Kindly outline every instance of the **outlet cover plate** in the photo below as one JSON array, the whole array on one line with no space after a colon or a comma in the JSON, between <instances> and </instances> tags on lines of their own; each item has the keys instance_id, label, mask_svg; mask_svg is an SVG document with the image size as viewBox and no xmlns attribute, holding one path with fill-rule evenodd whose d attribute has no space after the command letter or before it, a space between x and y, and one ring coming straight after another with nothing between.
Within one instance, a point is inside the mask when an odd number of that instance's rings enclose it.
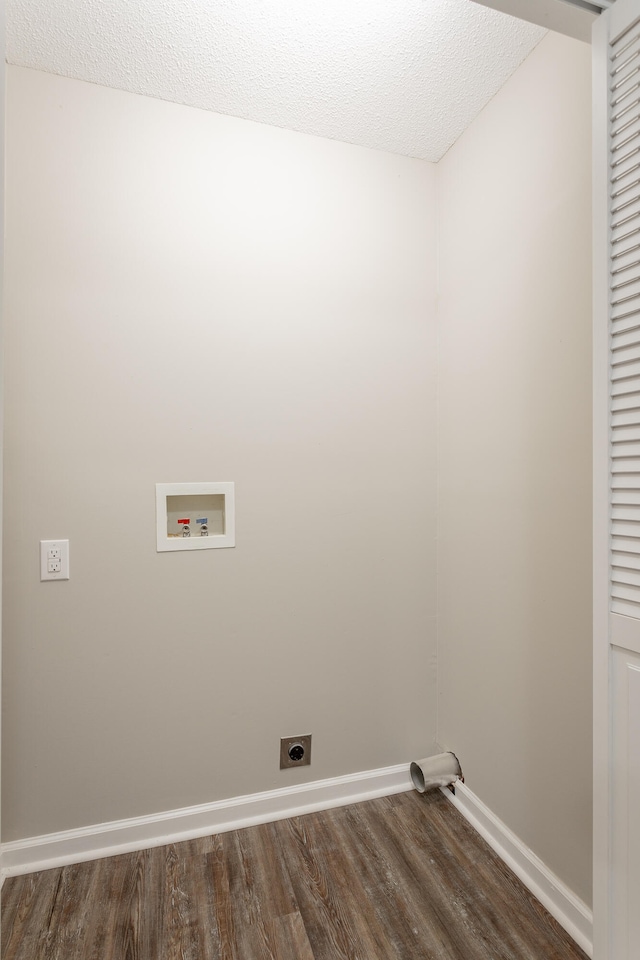
<instances>
[{"instance_id":1,"label":"outlet cover plate","mask_svg":"<svg viewBox=\"0 0 640 960\"><path fill-rule=\"evenodd\" d=\"M69 540L40 540L40 580L69 580Z\"/></svg>"},{"instance_id":2,"label":"outlet cover plate","mask_svg":"<svg viewBox=\"0 0 640 960\"><path fill-rule=\"evenodd\" d=\"M312 734L294 737L286 737L281 739L280 744L280 769L285 769L310 765L311 759L311 746ZM302 757L298 760L292 759L289 755L289 751L293 746L299 744L304 752Z\"/></svg>"}]
</instances>

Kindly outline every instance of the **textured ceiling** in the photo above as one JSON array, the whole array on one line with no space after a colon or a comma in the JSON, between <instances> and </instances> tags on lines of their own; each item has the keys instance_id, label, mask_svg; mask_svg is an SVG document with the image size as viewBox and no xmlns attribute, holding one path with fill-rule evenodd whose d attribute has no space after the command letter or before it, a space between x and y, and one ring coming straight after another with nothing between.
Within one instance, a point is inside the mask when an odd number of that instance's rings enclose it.
<instances>
[{"instance_id":1,"label":"textured ceiling","mask_svg":"<svg viewBox=\"0 0 640 960\"><path fill-rule=\"evenodd\" d=\"M7 52L8 62L128 91L330 138L437 162L544 35L545 30L466 0L7 0Z\"/></svg>"}]
</instances>

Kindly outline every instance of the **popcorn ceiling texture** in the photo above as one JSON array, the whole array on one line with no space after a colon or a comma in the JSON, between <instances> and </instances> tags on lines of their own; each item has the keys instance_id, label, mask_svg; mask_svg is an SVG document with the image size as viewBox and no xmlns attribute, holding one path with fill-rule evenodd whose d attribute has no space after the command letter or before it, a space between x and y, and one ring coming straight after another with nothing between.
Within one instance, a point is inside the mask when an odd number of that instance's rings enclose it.
<instances>
[{"instance_id":1,"label":"popcorn ceiling texture","mask_svg":"<svg viewBox=\"0 0 640 960\"><path fill-rule=\"evenodd\" d=\"M10 63L267 124L437 162L545 34L544 30L466 0L82 0L7 0L7 58Z\"/></svg>"}]
</instances>

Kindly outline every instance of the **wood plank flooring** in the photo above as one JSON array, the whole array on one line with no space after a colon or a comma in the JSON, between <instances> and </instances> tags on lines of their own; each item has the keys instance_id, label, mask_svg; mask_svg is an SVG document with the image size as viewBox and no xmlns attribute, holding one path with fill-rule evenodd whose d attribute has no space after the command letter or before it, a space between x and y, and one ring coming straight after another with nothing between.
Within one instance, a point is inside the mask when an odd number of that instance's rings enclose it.
<instances>
[{"instance_id":1,"label":"wood plank flooring","mask_svg":"<svg viewBox=\"0 0 640 960\"><path fill-rule=\"evenodd\" d=\"M2 960L585 960L585 955L438 790L427 794L407 793L187 842L8 879L2 890Z\"/></svg>"}]
</instances>

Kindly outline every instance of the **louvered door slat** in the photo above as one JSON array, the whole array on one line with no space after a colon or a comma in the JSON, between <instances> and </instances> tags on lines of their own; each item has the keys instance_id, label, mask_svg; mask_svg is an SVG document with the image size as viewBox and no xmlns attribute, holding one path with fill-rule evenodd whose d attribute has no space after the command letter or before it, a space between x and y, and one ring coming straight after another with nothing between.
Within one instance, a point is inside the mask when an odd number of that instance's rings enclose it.
<instances>
[{"instance_id":1,"label":"louvered door slat","mask_svg":"<svg viewBox=\"0 0 640 960\"><path fill-rule=\"evenodd\" d=\"M640 490L636 489L624 488L612 491L612 506L616 509L621 510L627 507L636 507L640 508Z\"/></svg>"},{"instance_id":2,"label":"louvered door slat","mask_svg":"<svg viewBox=\"0 0 640 960\"><path fill-rule=\"evenodd\" d=\"M615 462L621 459L630 460L638 456L638 445L631 442L629 443L622 443L618 442L612 449L612 458Z\"/></svg>"},{"instance_id":3,"label":"louvered door slat","mask_svg":"<svg viewBox=\"0 0 640 960\"><path fill-rule=\"evenodd\" d=\"M628 444L631 442L638 442L640 445L640 426L634 425L620 425L611 429L614 437L613 443L621 442Z\"/></svg>"},{"instance_id":4,"label":"louvered door slat","mask_svg":"<svg viewBox=\"0 0 640 960\"><path fill-rule=\"evenodd\" d=\"M612 416L612 423L614 426L637 425L640 421L640 410L637 408L632 408L630 409L616 411Z\"/></svg>"},{"instance_id":5,"label":"louvered door slat","mask_svg":"<svg viewBox=\"0 0 640 960\"><path fill-rule=\"evenodd\" d=\"M614 569L619 568L619 569L636 570L640 576L640 542L635 552L619 550L614 551L612 555L612 565Z\"/></svg>"},{"instance_id":6,"label":"louvered door slat","mask_svg":"<svg viewBox=\"0 0 640 960\"><path fill-rule=\"evenodd\" d=\"M612 397L612 411L615 412L636 408L640 409L640 394L631 389L624 392L619 392Z\"/></svg>"},{"instance_id":7,"label":"louvered door slat","mask_svg":"<svg viewBox=\"0 0 640 960\"><path fill-rule=\"evenodd\" d=\"M640 588L640 572L615 563L612 567L612 578L614 583L624 587L636 587Z\"/></svg>"},{"instance_id":8,"label":"louvered door slat","mask_svg":"<svg viewBox=\"0 0 640 960\"><path fill-rule=\"evenodd\" d=\"M615 357L614 360L614 367L611 372L611 376L614 381L623 379L630 382L624 386L626 390L636 389L640 380L636 380L636 377L640 377L640 356L639 358L624 365L619 363L615 364Z\"/></svg>"},{"instance_id":9,"label":"louvered door slat","mask_svg":"<svg viewBox=\"0 0 640 960\"><path fill-rule=\"evenodd\" d=\"M612 490L614 494L621 490L640 489L640 477L637 473L629 472L614 472L612 475Z\"/></svg>"},{"instance_id":10,"label":"louvered door slat","mask_svg":"<svg viewBox=\"0 0 640 960\"><path fill-rule=\"evenodd\" d=\"M618 457L612 460L611 468L612 480L614 483L619 474L638 474L640 471L640 458L631 456L632 457Z\"/></svg>"},{"instance_id":11,"label":"louvered door slat","mask_svg":"<svg viewBox=\"0 0 640 960\"><path fill-rule=\"evenodd\" d=\"M612 345L613 349L618 350L632 346L638 346L640 343L640 326L637 319L631 321L627 321L628 326L627 330L623 328L618 331L613 330ZM638 280L634 280L634 283L638 283ZM640 296L640 293L635 295Z\"/></svg>"},{"instance_id":12,"label":"louvered door slat","mask_svg":"<svg viewBox=\"0 0 640 960\"><path fill-rule=\"evenodd\" d=\"M624 519L614 518L611 523L611 530L614 550L616 546L616 537L621 537L625 539L631 538L634 539L640 539L640 523L636 521L632 518L623 520Z\"/></svg>"}]
</instances>

